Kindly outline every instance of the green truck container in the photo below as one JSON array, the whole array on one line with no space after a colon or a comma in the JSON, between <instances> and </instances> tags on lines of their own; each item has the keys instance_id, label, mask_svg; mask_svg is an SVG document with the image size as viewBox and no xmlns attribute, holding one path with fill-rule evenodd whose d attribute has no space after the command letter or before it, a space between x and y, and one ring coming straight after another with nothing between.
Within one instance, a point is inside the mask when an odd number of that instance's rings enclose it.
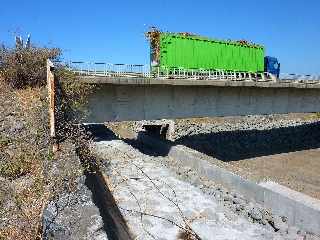
<instances>
[{"instance_id":1,"label":"green truck container","mask_svg":"<svg viewBox=\"0 0 320 240\"><path fill-rule=\"evenodd\" d=\"M162 32L157 35L157 41L153 40L151 44L151 68L155 70L156 68L165 69L174 69L178 68L182 69L203 70L218 70L244 72L264 72L264 48L263 46L240 42L232 41L225 41L210 39L198 36L178 34L179 33L162 33Z\"/></svg>"}]
</instances>

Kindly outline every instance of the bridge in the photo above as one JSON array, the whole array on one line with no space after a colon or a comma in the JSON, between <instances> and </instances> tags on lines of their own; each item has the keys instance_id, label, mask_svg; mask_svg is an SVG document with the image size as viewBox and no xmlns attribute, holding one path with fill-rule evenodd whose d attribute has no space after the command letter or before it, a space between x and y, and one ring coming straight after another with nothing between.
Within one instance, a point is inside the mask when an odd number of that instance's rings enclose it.
<instances>
[{"instance_id":1,"label":"bridge","mask_svg":"<svg viewBox=\"0 0 320 240\"><path fill-rule=\"evenodd\" d=\"M302 112L320 112L320 76L298 76L287 74L277 79L267 73L258 74L238 72L210 71L186 69L157 69L151 73L146 65L136 65L74 62L69 65L70 69L79 75L80 82L97 84L99 88L89 97L87 107L89 114L86 121L93 122L136 120L173 119L180 118L247 115L264 114L276 114Z\"/></svg>"},{"instance_id":2,"label":"bridge","mask_svg":"<svg viewBox=\"0 0 320 240\"><path fill-rule=\"evenodd\" d=\"M167 70L160 69L155 72L148 71L141 65L117 65L109 66L99 63L104 69L95 69L87 67L81 69L69 66L71 71L77 74L81 82L98 86L89 97L87 108L89 114L85 122L94 123L102 123L108 121L116 121L173 118L223 116L299 112L320 112L320 81L316 78L308 76L302 77L291 77L276 79L265 73L258 74L250 73L214 71L197 71L181 69ZM181 146L172 146L167 156L179 163L178 167L189 167L195 169L196 173L204 176L211 181L224 185L229 189L235 190L250 200L251 199L278 214L288 217L290 225L296 225L307 231L319 233L319 209L315 202L292 191L287 192L281 185L256 184L218 167L210 164L197 153ZM48 61L48 85L50 104L50 135L54 144L53 152L58 149L55 135L54 100L54 78L53 65ZM100 198L105 198L105 193L107 188L102 174L98 172L97 185L101 188L97 191L103 193ZM112 147L112 140L106 146L104 151L117 150L110 155L129 154L119 149ZM154 139L147 138L143 140L150 144ZM139 158L132 158L132 162L138 163ZM108 157L108 163L112 162Z\"/></svg>"},{"instance_id":3,"label":"bridge","mask_svg":"<svg viewBox=\"0 0 320 240\"><path fill-rule=\"evenodd\" d=\"M75 72L83 83L95 84L99 87L89 96L87 108L88 114L86 122L102 123L108 121L147 120L187 118L198 117L231 116L275 114L320 112L320 79L308 76L296 78L277 79L267 73L256 74L252 73L213 71L198 71L182 69L159 69L151 73L146 65L133 65L97 63L91 65L80 62L73 62L69 67L71 71Z\"/></svg>"}]
</instances>

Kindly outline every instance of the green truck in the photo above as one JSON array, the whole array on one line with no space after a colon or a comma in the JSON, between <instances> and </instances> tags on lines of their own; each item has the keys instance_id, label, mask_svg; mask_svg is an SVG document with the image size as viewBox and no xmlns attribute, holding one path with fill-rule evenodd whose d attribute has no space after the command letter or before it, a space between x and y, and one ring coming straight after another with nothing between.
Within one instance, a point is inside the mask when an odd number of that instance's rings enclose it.
<instances>
[{"instance_id":1,"label":"green truck","mask_svg":"<svg viewBox=\"0 0 320 240\"><path fill-rule=\"evenodd\" d=\"M156 30L148 32L147 35L150 41L150 63L152 71L170 71L174 69L182 69L190 71L217 70L219 71L248 72L256 73L269 72L275 75L279 75L280 65L276 58L265 57L265 50L263 46L246 42L247 41L222 41L185 33L172 33L160 32Z\"/></svg>"}]
</instances>

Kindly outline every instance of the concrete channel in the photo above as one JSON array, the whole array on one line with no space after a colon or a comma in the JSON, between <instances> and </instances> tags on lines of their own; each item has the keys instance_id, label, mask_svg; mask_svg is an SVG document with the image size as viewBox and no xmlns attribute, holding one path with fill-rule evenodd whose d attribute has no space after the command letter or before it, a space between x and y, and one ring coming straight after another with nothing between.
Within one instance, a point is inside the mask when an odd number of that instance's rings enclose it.
<instances>
[{"instance_id":1,"label":"concrete channel","mask_svg":"<svg viewBox=\"0 0 320 240\"><path fill-rule=\"evenodd\" d=\"M167 142L142 133L134 140L126 140L114 139L106 141L97 141L93 146L95 152L102 160L103 165L102 172L112 194L132 234L134 239L179 239L185 232L195 239L319 239L319 201L296 192L274 183L265 183L257 184L244 179L232 173L211 164L205 160L208 156L183 146L172 146ZM194 176L181 177L180 169L189 169L195 172ZM212 183L207 186L203 182L194 179L195 175L200 179L205 179ZM155 154L151 149L158 151L168 153L163 156ZM217 193L216 189L223 192L222 199ZM224 189L214 187L218 185ZM211 236L214 231L215 237ZM262 214L261 219L258 214Z\"/></svg>"},{"instance_id":2,"label":"concrete channel","mask_svg":"<svg viewBox=\"0 0 320 240\"><path fill-rule=\"evenodd\" d=\"M274 182L268 182L254 183L226 170L214 165L207 161L208 157L201 153L182 145L172 146L170 144L145 134L140 134L139 140L151 147L157 146L157 148L162 148L168 155L176 160L181 167L187 166L195 170L200 176L204 176L209 179L224 186L231 191L235 191L246 197L248 200L257 202L266 208L271 209L274 214L276 214L287 217L289 225L298 227L306 231L320 235L320 201L299 192L290 189Z\"/></svg>"},{"instance_id":3,"label":"concrete channel","mask_svg":"<svg viewBox=\"0 0 320 240\"><path fill-rule=\"evenodd\" d=\"M152 156L143 153L121 140L112 140L95 143L95 148L98 155L105 160L107 165L104 171L111 191L135 239L183 239L182 236L189 236L185 239L274 239L280 234L265 226L251 222L243 216L234 214L232 211L226 208L211 196L202 192L200 189L185 181L180 180L173 171L167 168L163 163L168 160L168 157Z\"/></svg>"},{"instance_id":4,"label":"concrete channel","mask_svg":"<svg viewBox=\"0 0 320 240\"><path fill-rule=\"evenodd\" d=\"M96 126L96 131L92 132L96 140L91 146L95 157L94 162L99 162L99 166L85 175L87 188L92 192L87 196L92 199L94 206L90 201L90 208L94 209L92 216L81 209L88 209L88 203L77 204L74 219L88 219L87 227L82 227L82 232L86 229L91 232L86 239L112 240L116 239L157 239L161 240L198 239L206 240L217 239L257 239L320 240L320 205L318 201L277 184L268 182L259 184L246 180L226 170L211 164L207 155L181 145L173 146L168 141L159 139L142 132L134 139L120 139L110 131ZM62 231L60 222L54 222L55 227L52 231L58 231L58 239L68 231L69 225ZM99 224L90 222L91 217L100 219ZM68 215L69 210L62 209L64 216ZM72 230L78 237L78 231ZM63 239L77 239L71 237Z\"/></svg>"}]
</instances>

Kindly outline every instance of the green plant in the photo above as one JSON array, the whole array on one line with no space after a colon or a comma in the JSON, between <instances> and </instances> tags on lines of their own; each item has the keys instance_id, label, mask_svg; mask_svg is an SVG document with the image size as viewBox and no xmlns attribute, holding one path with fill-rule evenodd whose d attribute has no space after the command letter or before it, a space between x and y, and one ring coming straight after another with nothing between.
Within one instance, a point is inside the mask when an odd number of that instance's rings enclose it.
<instances>
[{"instance_id":1,"label":"green plant","mask_svg":"<svg viewBox=\"0 0 320 240\"><path fill-rule=\"evenodd\" d=\"M31 159L32 159L31 153L27 150L23 151L21 151L18 156L8 161L3 162L0 166L0 176L10 179L16 179L27 174L31 171L32 165Z\"/></svg>"},{"instance_id":2,"label":"green plant","mask_svg":"<svg viewBox=\"0 0 320 240\"><path fill-rule=\"evenodd\" d=\"M54 160L54 154L51 148L50 150L49 148L47 156L47 160L51 161Z\"/></svg>"},{"instance_id":3,"label":"green plant","mask_svg":"<svg viewBox=\"0 0 320 240\"><path fill-rule=\"evenodd\" d=\"M0 149L9 145L12 141L11 139L5 136L0 136Z\"/></svg>"},{"instance_id":4,"label":"green plant","mask_svg":"<svg viewBox=\"0 0 320 240\"><path fill-rule=\"evenodd\" d=\"M60 110L72 116L71 118L75 118L79 113L84 111L84 106L87 102L87 96L98 87L94 84L88 84L80 82L78 78L74 73L63 67L59 67L55 73L56 78L59 85L58 97L60 100L59 104L61 108ZM70 120L70 116L66 119Z\"/></svg>"}]
</instances>

